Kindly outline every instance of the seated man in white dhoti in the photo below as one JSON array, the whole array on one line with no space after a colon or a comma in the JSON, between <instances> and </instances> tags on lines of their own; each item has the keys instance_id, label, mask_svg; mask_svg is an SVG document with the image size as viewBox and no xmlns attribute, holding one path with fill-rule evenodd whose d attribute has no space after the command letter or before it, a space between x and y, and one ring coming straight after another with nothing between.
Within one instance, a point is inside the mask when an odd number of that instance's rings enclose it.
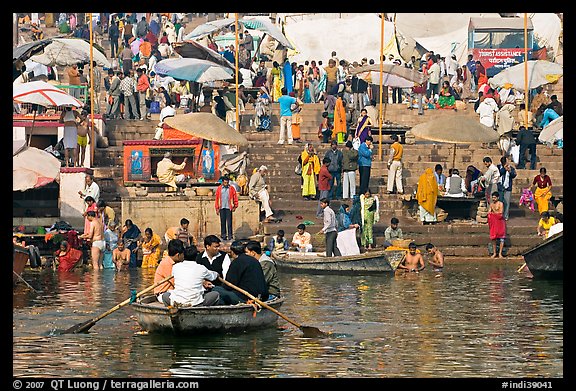
<instances>
[{"instance_id":1,"label":"seated man in white dhoti","mask_svg":"<svg viewBox=\"0 0 576 391\"><path fill-rule=\"evenodd\" d=\"M274 219L269 195L266 184L264 178L268 170L266 166L262 165L251 177L249 183L249 194L250 198L260 202L260 208L265 211L265 218L264 222L269 222Z\"/></svg>"}]
</instances>

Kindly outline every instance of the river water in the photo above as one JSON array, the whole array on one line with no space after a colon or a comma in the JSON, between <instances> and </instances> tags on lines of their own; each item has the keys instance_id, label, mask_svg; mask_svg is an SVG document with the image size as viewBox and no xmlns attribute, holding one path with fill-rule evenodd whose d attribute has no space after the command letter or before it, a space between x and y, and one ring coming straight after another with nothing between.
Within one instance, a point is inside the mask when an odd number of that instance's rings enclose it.
<instances>
[{"instance_id":1,"label":"river water","mask_svg":"<svg viewBox=\"0 0 576 391\"><path fill-rule=\"evenodd\" d=\"M37 293L21 282L13 292L13 375L18 377L147 378L183 377L222 378L286 378L303 377L326 378L476 378L563 377L563 281L536 281L517 271L517 262L488 261L474 262L461 260L448 263L443 274L428 269L419 274L363 276L310 275L281 273L280 280L286 299L280 311L297 323L316 327L332 334L324 338L303 338L301 330L280 318L277 327L234 335L210 335L179 337L143 333L135 319L133 309L127 306L107 316L94 325L87 334L63 334L58 332L103 313L129 297L131 288L141 290L153 283L153 270L58 273L50 270L25 272L24 276Z\"/></svg>"}]
</instances>

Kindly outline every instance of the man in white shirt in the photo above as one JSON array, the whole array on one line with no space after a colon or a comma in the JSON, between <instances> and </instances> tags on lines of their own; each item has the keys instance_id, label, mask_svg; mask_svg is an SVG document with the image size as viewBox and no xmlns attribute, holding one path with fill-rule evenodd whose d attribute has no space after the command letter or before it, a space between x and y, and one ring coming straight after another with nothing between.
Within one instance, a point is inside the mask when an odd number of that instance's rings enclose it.
<instances>
[{"instance_id":1,"label":"man in white shirt","mask_svg":"<svg viewBox=\"0 0 576 391\"><path fill-rule=\"evenodd\" d=\"M484 179L486 188L485 195L486 193L486 198L488 205L490 202L492 193L499 190L497 185L500 180L500 173L496 165L492 161L490 157L483 157L483 163L487 169L485 173L480 177Z\"/></svg>"},{"instance_id":2,"label":"man in white shirt","mask_svg":"<svg viewBox=\"0 0 576 391\"><path fill-rule=\"evenodd\" d=\"M496 102L493 98L485 98L479 105L476 111L479 115L480 123L484 125L492 128L494 125L494 113L499 110L498 106Z\"/></svg>"},{"instance_id":3,"label":"man in white shirt","mask_svg":"<svg viewBox=\"0 0 576 391\"><path fill-rule=\"evenodd\" d=\"M452 54L450 58L446 60L446 68L448 79L450 82L452 79L456 74L457 70L459 66L456 60L456 55Z\"/></svg>"},{"instance_id":4,"label":"man in white shirt","mask_svg":"<svg viewBox=\"0 0 576 391\"><path fill-rule=\"evenodd\" d=\"M170 306L186 307L191 306L209 306L216 305L220 297L219 293L215 291L205 291L215 286L210 282L218 279L218 273L210 270L195 261L198 253L196 247L192 245L184 249L184 261L175 263L172 268L172 274L174 277L174 289L166 292L162 294L162 301L165 305Z\"/></svg>"},{"instance_id":5,"label":"man in white shirt","mask_svg":"<svg viewBox=\"0 0 576 391\"><path fill-rule=\"evenodd\" d=\"M98 203L100 194L100 190L98 184L94 183L94 178L92 174L86 174L85 179L85 187L83 191L79 191L78 193L80 197L84 199L88 196L90 196L94 199L96 203Z\"/></svg>"},{"instance_id":6,"label":"man in white shirt","mask_svg":"<svg viewBox=\"0 0 576 391\"><path fill-rule=\"evenodd\" d=\"M445 192L444 196L451 197L465 197L467 191L464 179L460 177L458 169L452 169L452 174L446 179Z\"/></svg>"},{"instance_id":7,"label":"man in white shirt","mask_svg":"<svg viewBox=\"0 0 576 391\"><path fill-rule=\"evenodd\" d=\"M204 245L205 251L198 258L196 262L204 266L208 269L216 272L224 279L225 279L232 260L226 252L220 251L221 240L215 235L209 235L204 238Z\"/></svg>"},{"instance_id":8,"label":"man in white shirt","mask_svg":"<svg viewBox=\"0 0 576 391\"><path fill-rule=\"evenodd\" d=\"M433 62L428 71L428 79L429 85L427 93L427 98L434 98L439 92L440 72L440 68L435 57L431 57Z\"/></svg>"}]
</instances>

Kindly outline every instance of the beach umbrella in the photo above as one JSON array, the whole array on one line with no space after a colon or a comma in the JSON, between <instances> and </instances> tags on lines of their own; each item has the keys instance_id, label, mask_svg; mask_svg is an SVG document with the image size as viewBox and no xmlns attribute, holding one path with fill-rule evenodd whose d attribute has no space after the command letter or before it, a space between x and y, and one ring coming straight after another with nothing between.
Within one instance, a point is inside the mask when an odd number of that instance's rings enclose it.
<instances>
[{"instance_id":1,"label":"beach umbrella","mask_svg":"<svg viewBox=\"0 0 576 391\"><path fill-rule=\"evenodd\" d=\"M47 107L71 106L80 107L85 105L79 100L51 84L43 81L33 81L31 82L17 84L13 86L13 101L20 103L29 103Z\"/></svg>"},{"instance_id":2,"label":"beach umbrella","mask_svg":"<svg viewBox=\"0 0 576 391\"><path fill-rule=\"evenodd\" d=\"M219 53L195 41L191 40L187 40L182 42L176 42L172 44L175 52L184 58L194 58L204 60L211 61L225 67L229 68L233 71L235 69L234 65L225 58Z\"/></svg>"},{"instance_id":3,"label":"beach umbrella","mask_svg":"<svg viewBox=\"0 0 576 391\"><path fill-rule=\"evenodd\" d=\"M411 128L410 131L416 138L438 142L449 143L454 144L453 165L454 168L457 143L458 144L485 143L497 142L499 139L499 134L493 129L482 124L475 118L462 115L457 115L453 114L440 117L427 122L421 123Z\"/></svg>"},{"instance_id":4,"label":"beach umbrella","mask_svg":"<svg viewBox=\"0 0 576 391\"><path fill-rule=\"evenodd\" d=\"M243 28L261 31L269 35L288 49L296 49L289 41L279 28L268 20L256 19L240 19L237 21L245 27ZM198 26L190 33L184 37L184 40L196 39L223 29L230 26L235 23L235 18L228 18L205 23Z\"/></svg>"},{"instance_id":5,"label":"beach umbrella","mask_svg":"<svg viewBox=\"0 0 576 391\"><path fill-rule=\"evenodd\" d=\"M530 60L528 63L528 70L527 74L528 82L528 89L533 89L546 84L557 82L563 75L563 65L545 60ZM521 91L525 91L525 64L521 63L503 70L488 80L488 84L493 88L502 87L506 85L510 85L515 89Z\"/></svg>"},{"instance_id":6,"label":"beach umbrella","mask_svg":"<svg viewBox=\"0 0 576 391\"><path fill-rule=\"evenodd\" d=\"M220 30L229 26L234 23L234 18L227 18L225 19L221 19L207 22L198 26L191 32L182 38L186 41L189 40L199 38L212 33Z\"/></svg>"},{"instance_id":7,"label":"beach umbrella","mask_svg":"<svg viewBox=\"0 0 576 391\"><path fill-rule=\"evenodd\" d=\"M173 117L168 117L163 121L172 128L188 134L192 136L224 144L244 146L249 143L245 136L237 131L232 127L212 113L200 112L193 112L187 114L177 115Z\"/></svg>"},{"instance_id":8,"label":"beach umbrella","mask_svg":"<svg viewBox=\"0 0 576 391\"><path fill-rule=\"evenodd\" d=\"M409 88L414 87L415 83L422 84L427 80L427 77L421 72L417 70L404 67L406 66L387 63L384 63L382 67L382 85L386 86L404 88ZM357 75L362 76L369 71L373 84L380 84L380 63L354 68L351 72L352 75Z\"/></svg>"},{"instance_id":9,"label":"beach umbrella","mask_svg":"<svg viewBox=\"0 0 576 391\"><path fill-rule=\"evenodd\" d=\"M155 64L154 71L161 76L170 76L178 80L184 80L197 82L201 83L220 80L226 80L233 77L233 68L226 67L210 61L193 58L178 58L174 59L168 59L162 60Z\"/></svg>"},{"instance_id":10,"label":"beach umbrella","mask_svg":"<svg viewBox=\"0 0 576 391\"><path fill-rule=\"evenodd\" d=\"M66 92L58 88L47 82L38 80L25 83L15 84L13 87L13 101L17 103L28 103L33 105L34 112L30 137L28 143L30 142L34 127L37 110L36 111L37 105L48 107L57 107L68 106L81 107L85 105L80 101Z\"/></svg>"},{"instance_id":11,"label":"beach umbrella","mask_svg":"<svg viewBox=\"0 0 576 391\"><path fill-rule=\"evenodd\" d=\"M45 39L24 44L17 47L13 48L13 61L20 60L24 62L30 58L31 56L36 55L42 53L44 48L52 42L53 38Z\"/></svg>"},{"instance_id":12,"label":"beach umbrella","mask_svg":"<svg viewBox=\"0 0 576 391\"><path fill-rule=\"evenodd\" d=\"M50 153L34 147L27 146L25 140L15 140L13 143L13 191L22 191L43 186L54 181L59 181L60 170L61 164L60 160Z\"/></svg>"},{"instance_id":13,"label":"beach umbrella","mask_svg":"<svg viewBox=\"0 0 576 391\"><path fill-rule=\"evenodd\" d=\"M542 129L538 137L539 141L543 143L554 143L555 140L559 139L563 139L563 115L550 122L550 123Z\"/></svg>"},{"instance_id":14,"label":"beach umbrella","mask_svg":"<svg viewBox=\"0 0 576 391\"><path fill-rule=\"evenodd\" d=\"M31 60L49 66L69 66L83 62L89 63L91 59L90 54L90 43L83 39L77 38L54 38L51 43L45 46L43 54L31 56ZM112 66L106 57L103 49L97 45L93 45L93 60L100 66L109 68Z\"/></svg>"}]
</instances>

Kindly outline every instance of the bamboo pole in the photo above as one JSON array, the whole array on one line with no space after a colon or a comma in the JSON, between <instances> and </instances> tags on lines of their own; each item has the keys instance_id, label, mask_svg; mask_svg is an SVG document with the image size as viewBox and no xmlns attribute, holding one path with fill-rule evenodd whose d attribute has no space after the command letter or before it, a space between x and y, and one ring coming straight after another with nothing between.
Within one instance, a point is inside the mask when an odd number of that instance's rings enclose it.
<instances>
[{"instance_id":1,"label":"bamboo pole","mask_svg":"<svg viewBox=\"0 0 576 391\"><path fill-rule=\"evenodd\" d=\"M90 130L91 134L90 141L90 167L94 167L94 150L96 142L95 138L94 125L94 85L93 52L93 34L92 13L89 13L90 48L90 97L91 105L90 109L91 113L90 120ZM80 162L80 166L83 166L84 162Z\"/></svg>"},{"instance_id":2,"label":"bamboo pole","mask_svg":"<svg viewBox=\"0 0 576 391\"><path fill-rule=\"evenodd\" d=\"M238 55L239 47L238 22L238 13L235 13L235 70L235 74L236 96L236 129L239 133L240 129L239 116L239 104L238 106L239 98L238 83L239 79L238 75L239 71L239 59Z\"/></svg>"},{"instance_id":3,"label":"bamboo pole","mask_svg":"<svg viewBox=\"0 0 576 391\"><path fill-rule=\"evenodd\" d=\"M525 92L524 96L525 100L524 125L528 128L528 118L529 102L528 98L529 94L528 85L528 42L527 35L528 37L527 30L527 13L524 13L524 39L525 43L524 46L525 50L524 59L524 80Z\"/></svg>"},{"instance_id":4,"label":"bamboo pole","mask_svg":"<svg viewBox=\"0 0 576 391\"><path fill-rule=\"evenodd\" d=\"M382 110L383 92L383 64L384 34L384 26L385 22L384 18L385 14L381 12L381 34L380 57L380 83L379 87L380 87L379 91L380 95L379 106L379 149L378 156L381 162L383 158L382 153L382 136L383 114Z\"/></svg>"}]
</instances>

